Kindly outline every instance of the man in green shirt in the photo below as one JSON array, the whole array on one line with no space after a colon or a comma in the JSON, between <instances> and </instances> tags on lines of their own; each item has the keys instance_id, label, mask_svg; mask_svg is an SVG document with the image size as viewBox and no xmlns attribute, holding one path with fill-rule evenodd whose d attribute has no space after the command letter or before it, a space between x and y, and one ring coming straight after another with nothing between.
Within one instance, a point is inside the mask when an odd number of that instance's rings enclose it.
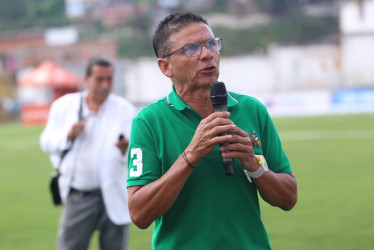
<instances>
[{"instance_id":1,"label":"man in green shirt","mask_svg":"<svg viewBox=\"0 0 374 250\"><path fill-rule=\"evenodd\" d=\"M221 39L215 38L205 19L195 14L178 12L169 15L159 23L153 38L153 46L158 59L158 65L163 74L171 79L173 86L170 94L140 111L133 121L129 150L128 195L130 215L134 223L140 228L146 228L154 222L153 249L270 249L270 243L261 218L257 190L266 202L286 210L292 209L297 201L297 184L273 123L265 107L254 98L228 91L228 112L214 112L210 97L209 89L211 84L217 81L219 74ZM221 161L221 156L234 159L233 176L226 176Z\"/></svg>"}]
</instances>

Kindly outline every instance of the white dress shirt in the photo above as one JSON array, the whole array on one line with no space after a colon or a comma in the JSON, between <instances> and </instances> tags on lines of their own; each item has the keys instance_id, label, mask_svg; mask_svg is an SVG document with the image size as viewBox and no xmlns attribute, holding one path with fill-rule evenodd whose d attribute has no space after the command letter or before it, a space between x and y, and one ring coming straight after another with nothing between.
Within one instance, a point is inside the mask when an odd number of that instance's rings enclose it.
<instances>
[{"instance_id":1,"label":"white dress shirt","mask_svg":"<svg viewBox=\"0 0 374 250\"><path fill-rule=\"evenodd\" d=\"M91 112L84 101L82 107L83 119L85 123L84 129L80 135L81 142L77 148L77 155L80 157L76 157L74 165L75 164L71 186L72 187L78 190L85 191L95 190L100 189L100 179L99 177L100 165L92 163L94 158L92 154L93 150L93 142L95 135L95 127L99 122L98 116L95 112Z\"/></svg>"}]
</instances>

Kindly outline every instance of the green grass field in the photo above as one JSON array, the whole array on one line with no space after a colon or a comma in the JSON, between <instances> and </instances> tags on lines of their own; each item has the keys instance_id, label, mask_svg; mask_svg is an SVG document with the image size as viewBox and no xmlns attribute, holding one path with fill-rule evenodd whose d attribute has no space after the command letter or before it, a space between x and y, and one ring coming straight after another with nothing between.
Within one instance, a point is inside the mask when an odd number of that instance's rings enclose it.
<instances>
[{"instance_id":1,"label":"green grass field","mask_svg":"<svg viewBox=\"0 0 374 250\"><path fill-rule=\"evenodd\" d=\"M374 188L374 114L312 117L276 118L274 120L298 181L299 200L294 209L286 213L261 201L263 219L268 231L272 245L274 250L327 249L373 249L374 241L374 196L372 192ZM48 188L48 184L52 168L47 155L41 152L38 142L42 127L27 127L17 124L0 125L0 249L8 250L37 250L54 249L56 232L60 212L60 208L52 205ZM151 248L151 229L141 230L132 225L130 235L130 250L142 250ZM90 249L97 249L96 238Z\"/></svg>"}]
</instances>

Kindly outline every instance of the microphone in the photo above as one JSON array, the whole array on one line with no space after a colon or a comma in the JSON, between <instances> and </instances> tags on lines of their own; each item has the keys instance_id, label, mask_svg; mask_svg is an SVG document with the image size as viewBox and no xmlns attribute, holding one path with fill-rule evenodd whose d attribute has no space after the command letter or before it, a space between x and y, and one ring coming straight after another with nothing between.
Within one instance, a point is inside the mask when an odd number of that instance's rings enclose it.
<instances>
[{"instance_id":1,"label":"microphone","mask_svg":"<svg viewBox=\"0 0 374 250\"><path fill-rule=\"evenodd\" d=\"M210 99L213 106L214 112L228 111L227 110L227 92L225 86L223 82L217 82L219 81L212 83L210 86ZM233 165L233 158L228 158L222 157L222 152L221 154L222 163L224 166L224 168L226 176L229 176L234 174ZM220 133L219 136L226 135L228 134L226 133ZM223 145L227 145L225 144L220 144L220 146Z\"/></svg>"}]
</instances>

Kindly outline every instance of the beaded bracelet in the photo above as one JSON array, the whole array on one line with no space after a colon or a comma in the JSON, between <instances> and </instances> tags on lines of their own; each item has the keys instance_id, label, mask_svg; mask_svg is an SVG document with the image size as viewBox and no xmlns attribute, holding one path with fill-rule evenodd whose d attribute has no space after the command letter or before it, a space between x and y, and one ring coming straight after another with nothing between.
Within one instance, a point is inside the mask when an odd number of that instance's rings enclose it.
<instances>
[{"instance_id":1,"label":"beaded bracelet","mask_svg":"<svg viewBox=\"0 0 374 250\"><path fill-rule=\"evenodd\" d=\"M182 156L183 158L190 168L194 169L196 167L192 165L188 160L185 154L185 151L183 151Z\"/></svg>"},{"instance_id":2,"label":"beaded bracelet","mask_svg":"<svg viewBox=\"0 0 374 250\"><path fill-rule=\"evenodd\" d=\"M261 159L261 155L257 155L257 158L259 165L262 165L264 162L262 158Z\"/></svg>"}]
</instances>

